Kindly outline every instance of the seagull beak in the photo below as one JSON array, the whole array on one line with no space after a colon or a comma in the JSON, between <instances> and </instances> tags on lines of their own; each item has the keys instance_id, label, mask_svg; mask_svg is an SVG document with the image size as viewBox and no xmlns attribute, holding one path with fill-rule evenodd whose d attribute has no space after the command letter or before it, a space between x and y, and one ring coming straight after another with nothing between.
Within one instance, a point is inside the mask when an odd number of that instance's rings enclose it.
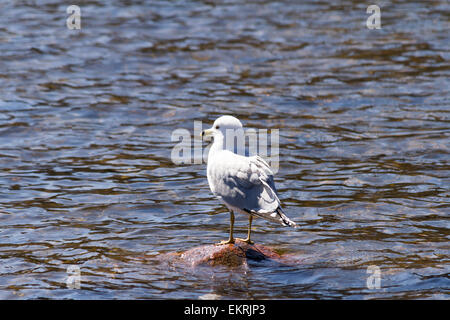
<instances>
[{"instance_id":1,"label":"seagull beak","mask_svg":"<svg viewBox=\"0 0 450 320\"><path fill-rule=\"evenodd\" d=\"M201 134L202 137L205 137L212 136L214 131L212 130L214 129L206 129L208 130L203 130Z\"/></svg>"}]
</instances>

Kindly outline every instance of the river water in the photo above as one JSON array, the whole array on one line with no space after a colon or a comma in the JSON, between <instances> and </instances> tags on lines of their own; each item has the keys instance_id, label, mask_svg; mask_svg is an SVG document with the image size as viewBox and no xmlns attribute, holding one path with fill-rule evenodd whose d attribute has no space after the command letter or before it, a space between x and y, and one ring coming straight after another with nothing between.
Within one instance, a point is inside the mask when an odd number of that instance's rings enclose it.
<instances>
[{"instance_id":1,"label":"river water","mask_svg":"<svg viewBox=\"0 0 450 320\"><path fill-rule=\"evenodd\" d=\"M0 9L0 299L171 299L186 298L303 299L450 298L449 225L449 139L450 135L449 26L450 6L447 1L338 1L218 1L88 1L81 5L81 29L67 28L67 5L55 0L2 1ZM175 164L171 156L176 142L171 139L175 130L184 129L193 134L196 120L206 128L221 114L231 114L239 118L247 129L279 129L279 166L275 180L287 215L301 226L295 230L258 219L254 221L253 240L299 258L300 264L292 266L251 265L248 269L238 271L225 268L194 270L168 266L159 261L161 255L227 239L229 215L208 189L205 163ZM368 5L377 3L381 9L381 30L366 27ZM247 217L237 216L235 235L245 237Z\"/></svg>"}]
</instances>

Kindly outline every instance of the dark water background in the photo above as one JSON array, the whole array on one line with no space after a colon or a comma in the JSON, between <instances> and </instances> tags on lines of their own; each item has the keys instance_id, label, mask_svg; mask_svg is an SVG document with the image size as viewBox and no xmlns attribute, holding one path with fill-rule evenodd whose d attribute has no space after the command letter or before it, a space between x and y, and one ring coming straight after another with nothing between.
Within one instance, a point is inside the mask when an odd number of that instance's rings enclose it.
<instances>
[{"instance_id":1,"label":"dark water background","mask_svg":"<svg viewBox=\"0 0 450 320\"><path fill-rule=\"evenodd\" d=\"M67 4L51 1L1 1L0 11L0 299L58 298L82 299L191 298L207 297L224 298L419 298L446 299L450 298L449 193L450 83L449 79L450 7L448 1L280 1L154 1L81 1L81 31L66 28ZM194 120L209 126L221 114L233 114L250 128L278 128L280 132L280 162L276 182L287 214L302 226L298 231L260 220L254 222L253 240L300 257L303 263L294 267L252 266L246 270L186 270L166 267L157 260L161 254L217 242L227 237L229 216L208 189L205 164L175 165L171 160L171 133L180 127L193 131ZM381 30L368 30L366 7L372 3L381 6ZM67 288L68 266L79 266L81 274L80 290ZM381 272L381 289L367 288L368 266L377 266ZM247 219L237 216L236 235L244 236Z\"/></svg>"}]
</instances>

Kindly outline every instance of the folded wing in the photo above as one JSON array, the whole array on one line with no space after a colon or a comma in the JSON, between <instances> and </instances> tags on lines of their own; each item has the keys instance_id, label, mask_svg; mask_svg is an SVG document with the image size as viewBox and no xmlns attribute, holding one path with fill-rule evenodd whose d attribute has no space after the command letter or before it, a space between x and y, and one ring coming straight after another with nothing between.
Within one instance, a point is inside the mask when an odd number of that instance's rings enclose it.
<instances>
[{"instance_id":1,"label":"folded wing","mask_svg":"<svg viewBox=\"0 0 450 320\"><path fill-rule=\"evenodd\" d=\"M284 225L295 226L295 223L288 218L282 211L280 205L280 201L274 184L273 173L268 164L260 156L246 157L233 154L228 157L233 157L232 161L226 157L219 160L221 163L221 174L215 177L217 185L214 192L227 204L233 207L236 207L250 214L272 221L279 222Z\"/></svg>"}]
</instances>

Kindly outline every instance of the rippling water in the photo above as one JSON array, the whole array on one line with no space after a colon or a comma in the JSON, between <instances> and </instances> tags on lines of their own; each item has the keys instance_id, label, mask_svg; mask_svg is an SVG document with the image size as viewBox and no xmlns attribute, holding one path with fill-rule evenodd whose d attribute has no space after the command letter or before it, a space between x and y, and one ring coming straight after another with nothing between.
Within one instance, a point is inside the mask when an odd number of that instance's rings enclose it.
<instances>
[{"instance_id":1,"label":"rippling water","mask_svg":"<svg viewBox=\"0 0 450 320\"><path fill-rule=\"evenodd\" d=\"M66 5L52 0L37 1L3 1L0 8L0 299L58 298L85 299L198 298L210 293L219 298L419 298L446 299L450 298L449 227L449 110L449 21L450 7L447 1L381 1L381 30L369 30L366 26L368 4L357 1L281 1L224 2L194 1L89 1L81 5L81 31L66 28ZM208 190L205 164L175 165L171 159L171 132L182 127L193 133L195 120L209 126L220 114L234 114L249 128L277 128L280 133L280 160L276 181L287 214L302 226L297 231L258 219L254 223L253 240L302 258L299 266L279 267L255 265L239 273L224 269L198 271L168 268L157 260L162 254L220 241L227 238L229 215ZM68 266L77 266L81 274L80 289L67 288ZM380 268L380 289L367 287L369 265ZM245 235L247 217L237 216L236 234Z\"/></svg>"}]
</instances>

